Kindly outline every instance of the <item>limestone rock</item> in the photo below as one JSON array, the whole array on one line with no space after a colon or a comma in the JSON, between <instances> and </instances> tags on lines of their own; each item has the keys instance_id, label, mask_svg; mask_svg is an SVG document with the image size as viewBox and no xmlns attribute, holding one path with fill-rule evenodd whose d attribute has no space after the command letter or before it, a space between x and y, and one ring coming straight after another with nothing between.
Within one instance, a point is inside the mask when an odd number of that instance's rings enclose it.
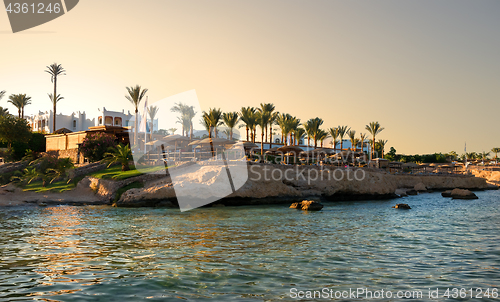
<instances>
[{"instance_id":1,"label":"limestone rock","mask_svg":"<svg viewBox=\"0 0 500 302\"><path fill-rule=\"evenodd\" d=\"M426 186L422 183L419 183L414 186L414 190L416 190L418 192L422 192L427 191L427 190Z\"/></svg>"},{"instance_id":2,"label":"limestone rock","mask_svg":"<svg viewBox=\"0 0 500 302\"><path fill-rule=\"evenodd\" d=\"M418 195L418 192L416 190L412 189L408 190L406 192L407 195Z\"/></svg>"},{"instance_id":3,"label":"limestone rock","mask_svg":"<svg viewBox=\"0 0 500 302\"><path fill-rule=\"evenodd\" d=\"M402 209L411 209L411 207L407 204L397 204L391 208Z\"/></svg>"},{"instance_id":4,"label":"limestone rock","mask_svg":"<svg viewBox=\"0 0 500 302\"><path fill-rule=\"evenodd\" d=\"M306 211L320 211L324 206L320 203L316 201L312 200L302 200L304 201L294 203L289 207L291 208L300 209Z\"/></svg>"},{"instance_id":5,"label":"limestone rock","mask_svg":"<svg viewBox=\"0 0 500 302\"><path fill-rule=\"evenodd\" d=\"M478 199L478 197L472 192L468 190L458 189L454 189L451 193L451 197L454 199Z\"/></svg>"},{"instance_id":6,"label":"limestone rock","mask_svg":"<svg viewBox=\"0 0 500 302\"><path fill-rule=\"evenodd\" d=\"M408 190L404 189L400 189L402 188L398 189L395 192L395 194L401 197L406 197L409 195L405 192Z\"/></svg>"},{"instance_id":7,"label":"limestone rock","mask_svg":"<svg viewBox=\"0 0 500 302\"><path fill-rule=\"evenodd\" d=\"M441 193L442 197L452 197L451 192L452 194L452 190L447 190Z\"/></svg>"}]
</instances>

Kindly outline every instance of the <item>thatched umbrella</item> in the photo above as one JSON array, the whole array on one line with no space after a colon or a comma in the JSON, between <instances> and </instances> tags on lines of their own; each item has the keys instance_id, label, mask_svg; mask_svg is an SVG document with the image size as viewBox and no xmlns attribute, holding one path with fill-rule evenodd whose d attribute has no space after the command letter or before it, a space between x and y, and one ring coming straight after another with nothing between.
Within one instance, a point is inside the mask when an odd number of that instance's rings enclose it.
<instances>
[{"instance_id":1,"label":"thatched umbrella","mask_svg":"<svg viewBox=\"0 0 500 302\"><path fill-rule=\"evenodd\" d=\"M265 151L266 154L275 154L279 152L278 149L280 147L275 147L271 148Z\"/></svg>"},{"instance_id":2,"label":"thatched umbrella","mask_svg":"<svg viewBox=\"0 0 500 302\"><path fill-rule=\"evenodd\" d=\"M61 128L55 131L54 132L53 134L65 134L74 132L66 128Z\"/></svg>"},{"instance_id":3,"label":"thatched umbrella","mask_svg":"<svg viewBox=\"0 0 500 302\"><path fill-rule=\"evenodd\" d=\"M283 146L277 149L278 152L288 153L289 152L295 152L293 153L300 154L298 153L303 152L303 149L297 146Z\"/></svg>"},{"instance_id":4,"label":"thatched umbrella","mask_svg":"<svg viewBox=\"0 0 500 302\"><path fill-rule=\"evenodd\" d=\"M207 138L200 140L189 143L188 145L215 145L215 146L235 144L236 142L234 141L222 138Z\"/></svg>"}]
</instances>

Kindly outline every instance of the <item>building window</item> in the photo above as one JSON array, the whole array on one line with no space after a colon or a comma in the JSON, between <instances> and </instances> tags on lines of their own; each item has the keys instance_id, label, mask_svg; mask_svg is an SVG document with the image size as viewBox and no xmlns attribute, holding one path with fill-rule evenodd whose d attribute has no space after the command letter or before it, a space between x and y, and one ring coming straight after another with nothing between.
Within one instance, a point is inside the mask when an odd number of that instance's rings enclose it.
<instances>
[{"instance_id":1,"label":"building window","mask_svg":"<svg viewBox=\"0 0 500 302\"><path fill-rule=\"evenodd\" d=\"M74 120L73 123L73 128L77 129L76 128L76 120Z\"/></svg>"},{"instance_id":2,"label":"building window","mask_svg":"<svg viewBox=\"0 0 500 302\"><path fill-rule=\"evenodd\" d=\"M102 125L102 116L99 116L98 119L98 125Z\"/></svg>"},{"instance_id":3,"label":"building window","mask_svg":"<svg viewBox=\"0 0 500 302\"><path fill-rule=\"evenodd\" d=\"M105 119L105 125L112 126L113 124L113 117L110 116L106 116Z\"/></svg>"},{"instance_id":4,"label":"building window","mask_svg":"<svg viewBox=\"0 0 500 302\"><path fill-rule=\"evenodd\" d=\"M42 120L42 130L44 130L45 126L45 120Z\"/></svg>"},{"instance_id":5,"label":"building window","mask_svg":"<svg viewBox=\"0 0 500 302\"><path fill-rule=\"evenodd\" d=\"M122 124L122 119L119 117L115 117L114 120L114 125L117 126L121 126Z\"/></svg>"}]
</instances>

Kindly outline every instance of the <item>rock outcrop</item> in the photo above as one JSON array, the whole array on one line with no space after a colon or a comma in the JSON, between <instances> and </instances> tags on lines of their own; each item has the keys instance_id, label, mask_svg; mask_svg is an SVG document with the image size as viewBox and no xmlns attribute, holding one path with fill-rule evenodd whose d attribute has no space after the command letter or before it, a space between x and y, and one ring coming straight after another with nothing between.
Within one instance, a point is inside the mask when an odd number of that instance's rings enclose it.
<instances>
[{"instance_id":1,"label":"rock outcrop","mask_svg":"<svg viewBox=\"0 0 500 302\"><path fill-rule=\"evenodd\" d=\"M391 208L402 209L411 209L411 208L408 204L404 204L400 203L402 204L397 204Z\"/></svg>"},{"instance_id":2,"label":"rock outcrop","mask_svg":"<svg viewBox=\"0 0 500 302\"><path fill-rule=\"evenodd\" d=\"M426 186L422 183L419 183L414 186L414 190L416 190L418 192L423 192L427 191L427 190Z\"/></svg>"},{"instance_id":3,"label":"rock outcrop","mask_svg":"<svg viewBox=\"0 0 500 302\"><path fill-rule=\"evenodd\" d=\"M458 189L453 189L450 194L453 199L478 199L478 197L472 192L468 190Z\"/></svg>"},{"instance_id":4,"label":"rock outcrop","mask_svg":"<svg viewBox=\"0 0 500 302\"><path fill-rule=\"evenodd\" d=\"M431 190L442 190L457 187L475 189L485 189L487 185L484 179L468 176L457 176L435 175L431 176L401 175L394 175L381 172L362 169L321 169L315 166L293 166L251 163L248 168L248 180L239 188L222 199L220 203L227 205L235 205L285 203L296 201L311 197L320 197L327 200L355 200L386 199L399 197L394 193L398 188L425 188ZM122 195L116 206L153 206L162 200L169 200L176 204L176 196L174 188L182 187L184 195L194 199L202 199L207 197L207 188L214 192L216 188L224 189L224 184L219 182L227 173L224 166L211 165L198 167L190 166L186 173L173 185L167 182L159 183L147 183L144 188L129 190ZM413 193L410 189L407 193Z\"/></svg>"},{"instance_id":5,"label":"rock outcrop","mask_svg":"<svg viewBox=\"0 0 500 302\"><path fill-rule=\"evenodd\" d=\"M441 193L442 197L452 197L451 192L452 194L452 190L447 190Z\"/></svg>"},{"instance_id":6,"label":"rock outcrop","mask_svg":"<svg viewBox=\"0 0 500 302\"><path fill-rule=\"evenodd\" d=\"M290 207L290 208L303 210L306 211L319 211L325 206L320 203L316 201L312 200L302 200L304 201L293 203Z\"/></svg>"}]
</instances>

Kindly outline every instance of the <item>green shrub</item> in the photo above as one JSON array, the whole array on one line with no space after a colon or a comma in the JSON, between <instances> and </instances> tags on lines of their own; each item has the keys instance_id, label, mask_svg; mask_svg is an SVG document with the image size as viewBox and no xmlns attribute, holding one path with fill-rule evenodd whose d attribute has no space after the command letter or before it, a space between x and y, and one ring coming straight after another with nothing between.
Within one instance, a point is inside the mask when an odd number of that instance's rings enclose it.
<instances>
[{"instance_id":1,"label":"green shrub","mask_svg":"<svg viewBox=\"0 0 500 302\"><path fill-rule=\"evenodd\" d=\"M104 154L107 152L110 147L113 148L117 146L116 137L113 135L100 132L95 133L89 133L83 141L81 145L81 150L84 156L84 157L88 158L90 162L96 162L101 160L104 158Z\"/></svg>"}]
</instances>

